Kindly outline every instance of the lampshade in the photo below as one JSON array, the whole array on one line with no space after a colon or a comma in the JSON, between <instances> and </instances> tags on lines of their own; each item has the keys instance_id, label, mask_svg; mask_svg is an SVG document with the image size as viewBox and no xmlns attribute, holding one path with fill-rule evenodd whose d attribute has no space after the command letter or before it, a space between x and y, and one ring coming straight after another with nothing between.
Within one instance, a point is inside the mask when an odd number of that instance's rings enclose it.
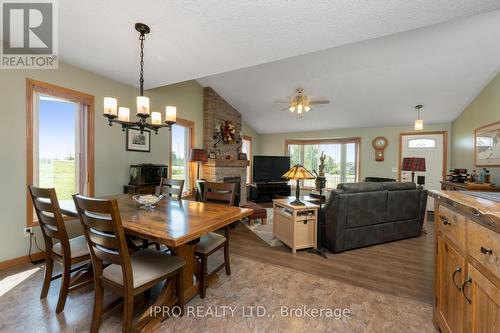
<instances>
[{"instance_id":1,"label":"lampshade","mask_svg":"<svg viewBox=\"0 0 500 333\"><path fill-rule=\"evenodd\" d=\"M201 162L207 162L208 159L207 156L206 150L202 149L191 149L190 160L190 161Z\"/></svg>"},{"instance_id":2,"label":"lampshade","mask_svg":"<svg viewBox=\"0 0 500 333\"><path fill-rule=\"evenodd\" d=\"M402 163L402 171L426 171L425 158L413 157L404 157Z\"/></svg>"},{"instance_id":3,"label":"lampshade","mask_svg":"<svg viewBox=\"0 0 500 333\"><path fill-rule=\"evenodd\" d=\"M305 179L314 179L315 177L306 169L301 165L299 164L295 164L290 170L285 173L282 177L283 178L294 180Z\"/></svg>"}]
</instances>

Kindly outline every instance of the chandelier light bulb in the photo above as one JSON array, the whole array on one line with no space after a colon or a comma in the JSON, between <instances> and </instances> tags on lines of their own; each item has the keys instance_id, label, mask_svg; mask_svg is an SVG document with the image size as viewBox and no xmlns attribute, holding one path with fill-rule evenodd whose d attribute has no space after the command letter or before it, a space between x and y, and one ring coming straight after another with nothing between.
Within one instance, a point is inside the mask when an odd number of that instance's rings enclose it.
<instances>
[{"instance_id":1,"label":"chandelier light bulb","mask_svg":"<svg viewBox=\"0 0 500 333\"><path fill-rule=\"evenodd\" d=\"M304 108L306 112L308 112L312 109L311 108L310 106L305 106L305 108Z\"/></svg>"},{"instance_id":2,"label":"chandelier light bulb","mask_svg":"<svg viewBox=\"0 0 500 333\"><path fill-rule=\"evenodd\" d=\"M293 106L292 105L289 109L290 112L294 112L295 111L295 107Z\"/></svg>"}]
</instances>

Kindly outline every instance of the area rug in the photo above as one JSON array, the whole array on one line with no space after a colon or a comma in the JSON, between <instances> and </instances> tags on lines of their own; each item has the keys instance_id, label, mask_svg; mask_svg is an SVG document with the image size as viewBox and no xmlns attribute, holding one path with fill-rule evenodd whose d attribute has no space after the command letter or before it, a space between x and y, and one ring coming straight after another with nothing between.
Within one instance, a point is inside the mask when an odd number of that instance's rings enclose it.
<instances>
[{"instance_id":1,"label":"area rug","mask_svg":"<svg viewBox=\"0 0 500 333\"><path fill-rule=\"evenodd\" d=\"M254 220L254 226L249 225L249 221L247 220L241 221L241 223L261 239L269 245L273 247L282 245L284 244L273 236L273 208L266 208L267 214L267 223L264 225L261 224L260 220Z\"/></svg>"}]
</instances>

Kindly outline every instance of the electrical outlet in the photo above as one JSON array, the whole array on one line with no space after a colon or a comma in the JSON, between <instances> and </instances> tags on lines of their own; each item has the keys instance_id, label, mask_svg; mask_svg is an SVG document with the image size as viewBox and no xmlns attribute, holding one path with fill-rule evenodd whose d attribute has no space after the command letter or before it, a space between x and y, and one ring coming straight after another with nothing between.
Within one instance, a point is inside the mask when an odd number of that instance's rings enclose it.
<instances>
[{"instance_id":1,"label":"electrical outlet","mask_svg":"<svg viewBox=\"0 0 500 333\"><path fill-rule=\"evenodd\" d=\"M26 227L28 228L23 228L24 232L24 236L27 237L31 236L30 235L33 231L31 227Z\"/></svg>"}]
</instances>

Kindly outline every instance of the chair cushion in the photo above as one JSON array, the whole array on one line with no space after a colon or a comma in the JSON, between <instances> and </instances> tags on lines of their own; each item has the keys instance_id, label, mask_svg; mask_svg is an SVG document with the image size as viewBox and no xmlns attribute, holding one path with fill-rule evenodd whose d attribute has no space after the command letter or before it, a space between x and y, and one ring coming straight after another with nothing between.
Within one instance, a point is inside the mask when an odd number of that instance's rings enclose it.
<instances>
[{"instance_id":1,"label":"chair cushion","mask_svg":"<svg viewBox=\"0 0 500 333\"><path fill-rule=\"evenodd\" d=\"M185 261L181 258L148 248L135 253L130 256L133 279L133 287L137 288L141 286L177 270L185 265ZM122 267L119 265L113 264L103 269L103 277L118 284L123 285Z\"/></svg>"},{"instance_id":2,"label":"chair cushion","mask_svg":"<svg viewBox=\"0 0 500 333\"><path fill-rule=\"evenodd\" d=\"M208 253L226 241L225 237L219 234L214 232L210 232L210 233L200 238L200 242L196 245L195 252L202 253Z\"/></svg>"},{"instance_id":3,"label":"chair cushion","mask_svg":"<svg viewBox=\"0 0 500 333\"><path fill-rule=\"evenodd\" d=\"M75 258L83 256L88 256L89 252L85 237L83 235L78 237L70 239L69 242L71 253L71 258ZM61 245L62 244L58 243L53 246L53 252L61 256L62 256L62 250Z\"/></svg>"}]
</instances>

